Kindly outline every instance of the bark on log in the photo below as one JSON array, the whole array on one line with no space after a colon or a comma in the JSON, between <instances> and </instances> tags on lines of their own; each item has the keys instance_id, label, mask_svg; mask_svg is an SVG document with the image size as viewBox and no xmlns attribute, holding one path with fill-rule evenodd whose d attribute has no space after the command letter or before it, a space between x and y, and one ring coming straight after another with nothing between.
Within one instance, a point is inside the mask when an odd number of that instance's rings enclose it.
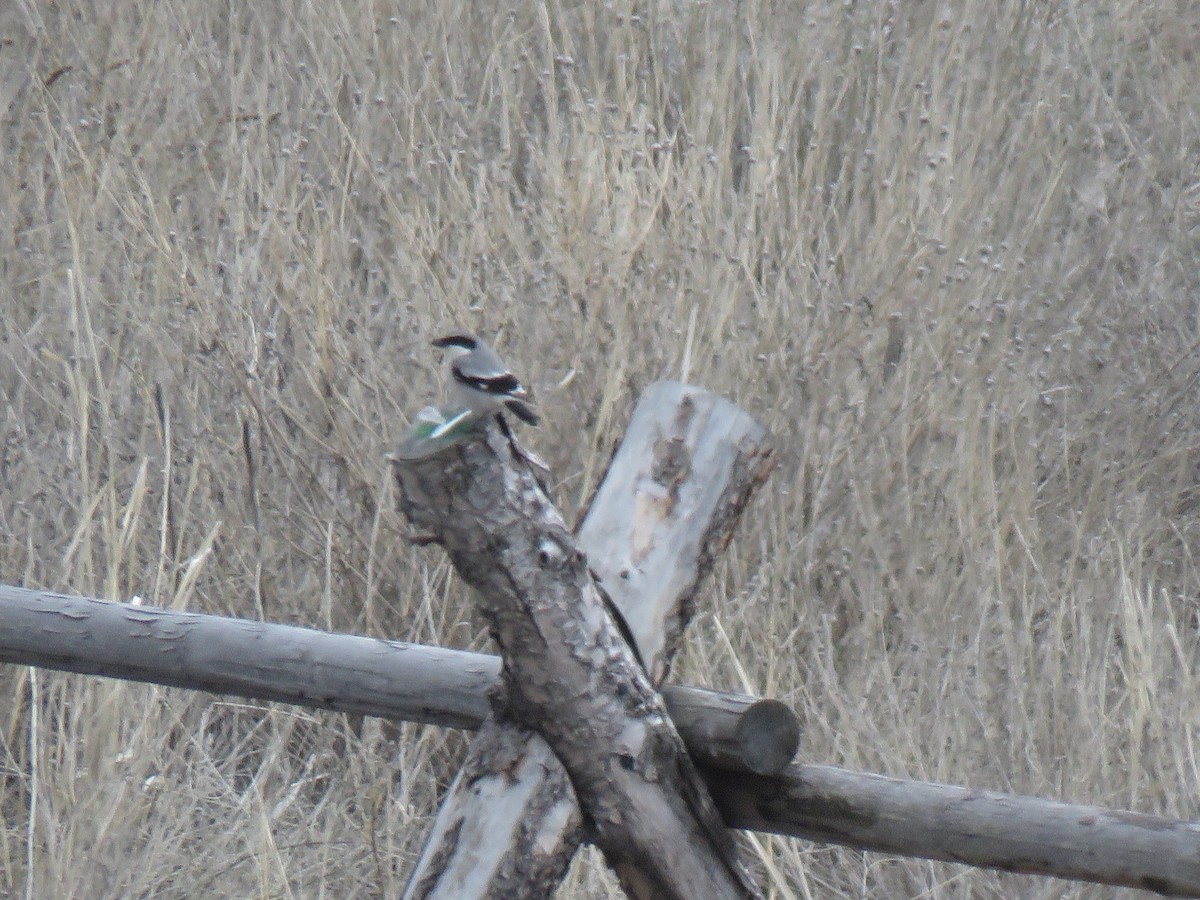
<instances>
[{"instance_id":1,"label":"bark on log","mask_svg":"<svg viewBox=\"0 0 1200 900\"><path fill-rule=\"evenodd\" d=\"M0 661L328 709L340 712L478 730L491 711L487 696L499 688L500 659L494 656L201 614L180 612L0 585ZM662 689L668 711L698 764L764 773L780 771L793 757L798 741L794 714L780 722L764 718L764 709L774 709L776 701L671 684Z\"/></svg>"},{"instance_id":2,"label":"bark on log","mask_svg":"<svg viewBox=\"0 0 1200 900\"><path fill-rule=\"evenodd\" d=\"M626 435L582 522L580 545L630 629L648 667L661 677L668 667L670 655L691 614L691 598L717 552L727 544L739 514L754 489L767 477L771 464L766 432L752 417L720 397L679 383L663 382L650 387L638 403ZM549 765L536 777L540 784L514 785L511 793L485 798L458 797L472 782L457 778L410 882L406 897L461 898L496 896L502 886L488 882L488 873L520 870L526 860L540 859L553 825L545 820L539 830L529 828L561 793L566 776L560 766ZM555 857L563 874L579 844L578 818L566 818L560 822ZM447 818L469 818L495 838L483 849L461 841ZM490 733L514 727L504 722L487 722L478 741L497 741ZM771 751L759 750L759 765L771 765ZM533 829L543 843L536 850L528 844ZM543 874L530 863L529 881L537 882ZM776 756L791 755L785 748L776 748ZM494 777L502 776L502 760ZM502 860L484 853L502 853Z\"/></svg>"},{"instance_id":3,"label":"bark on log","mask_svg":"<svg viewBox=\"0 0 1200 900\"><path fill-rule=\"evenodd\" d=\"M154 609L0 585L0 663L30 665L455 727L475 727L489 710L484 694L499 676L497 657L211 616ZM982 867L1147 889L1166 895L1200 897L1200 824L1136 813L884 777L818 765L796 765L774 778L704 769L708 785L728 825L903 856L918 856ZM561 804L552 799L545 814L517 817L510 828L532 832L528 846L538 851L561 840L550 826L576 808L573 798ZM516 772L522 784L544 761L563 771L542 744L549 759L499 750L494 756L511 761L509 772L483 773L492 782L479 788L491 799L507 798L507 775ZM507 840L509 828L462 835L461 844L478 846L480 863L506 857L491 846ZM705 691L669 686L663 690L669 704ZM500 890L514 881L493 879ZM461 775L480 774L468 765Z\"/></svg>"},{"instance_id":4,"label":"bark on log","mask_svg":"<svg viewBox=\"0 0 1200 900\"><path fill-rule=\"evenodd\" d=\"M591 835L617 873L631 897L753 896L756 892L738 863L731 838L717 817L652 685L614 626L587 560L550 501L524 453L494 424L476 437L429 458L395 461L401 508L419 531L438 536L464 580L476 589L481 612L503 652L507 713L544 737L566 769L588 819ZM670 416L647 429L653 454L637 493L649 497L636 521L648 529L632 548L622 543L616 578L629 581L635 568L646 562L663 525L697 518L680 497L692 497L696 447L688 443L705 430L714 403L700 416L697 401L711 396L683 386L667 385L660 388L675 395ZM726 478L713 496L728 520L703 517L687 569L701 573L728 538L728 528L767 466L759 439L749 446L759 463L743 490L725 494ZM420 897L445 889L430 864L454 852L429 845L409 890ZM668 652L654 653L653 670L665 669ZM668 605L686 614L686 592ZM725 458L740 456L740 446L725 444ZM575 848L567 846L563 867Z\"/></svg>"}]
</instances>

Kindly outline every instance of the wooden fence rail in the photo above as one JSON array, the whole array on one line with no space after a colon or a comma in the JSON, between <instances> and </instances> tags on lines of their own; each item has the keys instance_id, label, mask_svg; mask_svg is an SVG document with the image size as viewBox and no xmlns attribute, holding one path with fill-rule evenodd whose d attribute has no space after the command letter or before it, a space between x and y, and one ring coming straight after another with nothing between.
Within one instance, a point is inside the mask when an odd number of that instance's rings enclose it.
<instances>
[{"instance_id":1,"label":"wooden fence rail","mask_svg":"<svg viewBox=\"0 0 1200 900\"><path fill-rule=\"evenodd\" d=\"M0 663L27 665L453 727L476 728L490 710L486 694L497 684L498 657L311 630L0 586ZM1165 895L1200 897L1200 823L857 773L821 765L793 765L770 777L715 767L710 760L702 771L728 825L889 853L1150 890ZM663 690L674 716L674 699L703 704L714 692L670 687ZM691 753L704 762L703 739L681 729ZM745 710L749 701L734 696L728 709Z\"/></svg>"}]
</instances>

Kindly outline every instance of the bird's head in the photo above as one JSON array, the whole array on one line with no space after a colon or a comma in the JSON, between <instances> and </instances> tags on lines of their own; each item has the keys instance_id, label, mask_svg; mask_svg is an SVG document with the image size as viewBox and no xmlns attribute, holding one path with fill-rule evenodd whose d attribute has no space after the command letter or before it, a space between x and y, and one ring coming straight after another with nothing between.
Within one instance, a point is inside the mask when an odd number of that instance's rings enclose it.
<instances>
[{"instance_id":1,"label":"bird's head","mask_svg":"<svg viewBox=\"0 0 1200 900\"><path fill-rule=\"evenodd\" d=\"M472 335L464 333L456 333L441 337L432 341L432 346L445 350L450 353L451 357L456 357L474 351L478 345L478 340Z\"/></svg>"}]
</instances>

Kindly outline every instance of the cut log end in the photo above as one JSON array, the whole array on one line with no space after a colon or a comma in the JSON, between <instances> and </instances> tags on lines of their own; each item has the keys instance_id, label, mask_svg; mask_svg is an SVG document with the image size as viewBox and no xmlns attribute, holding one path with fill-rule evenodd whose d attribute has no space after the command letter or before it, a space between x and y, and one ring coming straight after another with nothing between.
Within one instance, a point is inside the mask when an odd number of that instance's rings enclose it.
<instances>
[{"instance_id":1,"label":"cut log end","mask_svg":"<svg viewBox=\"0 0 1200 900\"><path fill-rule=\"evenodd\" d=\"M762 699L753 704L740 716L735 733L736 742L742 760L750 771L762 775L777 775L792 761L798 748L801 732L799 722L793 711L782 702L771 699Z\"/></svg>"}]
</instances>

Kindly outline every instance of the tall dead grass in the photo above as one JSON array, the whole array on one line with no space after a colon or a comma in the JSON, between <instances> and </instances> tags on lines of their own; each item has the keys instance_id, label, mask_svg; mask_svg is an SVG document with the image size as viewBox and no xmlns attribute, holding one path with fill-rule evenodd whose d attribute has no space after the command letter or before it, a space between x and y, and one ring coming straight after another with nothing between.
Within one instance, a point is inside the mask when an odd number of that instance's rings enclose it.
<instances>
[{"instance_id":1,"label":"tall dead grass","mask_svg":"<svg viewBox=\"0 0 1200 900\"><path fill-rule=\"evenodd\" d=\"M655 378L681 376L735 398L776 433L781 465L720 568L678 667L681 680L776 695L800 710L808 761L1195 818L1200 795L1197 355L1200 237L1200 114L1194 84L1200 17L1188 3L933 3L403 4L18 3L0 7L0 304L0 581L463 647L487 644L442 556L403 542L382 456L436 388L427 337L453 326L492 334L538 393L548 424L528 438L551 462L568 512L587 497L640 389ZM0 674L0 895L17 897L396 896L465 741L459 734L12 668ZM757 836L746 847L777 897L1108 897L1114 892ZM561 894L605 897L617 891L595 856L581 856Z\"/></svg>"}]
</instances>

